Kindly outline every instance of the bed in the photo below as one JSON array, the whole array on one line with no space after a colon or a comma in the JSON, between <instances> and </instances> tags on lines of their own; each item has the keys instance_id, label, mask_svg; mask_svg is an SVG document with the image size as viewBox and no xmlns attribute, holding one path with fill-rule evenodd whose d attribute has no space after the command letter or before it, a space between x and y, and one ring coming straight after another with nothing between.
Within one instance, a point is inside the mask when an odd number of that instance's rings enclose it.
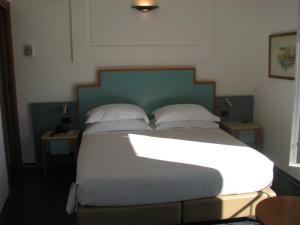
<instances>
[{"instance_id":1,"label":"bed","mask_svg":"<svg viewBox=\"0 0 300 225\"><path fill-rule=\"evenodd\" d=\"M77 179L70 192L68 208L73 208L78 205L77 212L77 224L105 224L109 225L126 224L132 225L137 224L186 224L214 220L253 216L257 204L264 199L276 195L269 187L273 177L273 163L261 154L250 148L218 128L199 129L168 131L150 131L106 133L83 135L77 166ZM215 82L209 81L197 82L195 78L195 69L186 67L181 68L147 68L103 69L99 70L97 85L82 85L77 87L78 98L79 126L84 129L84 116L88 110L96 106L113 103L126 102L142 106L148 114L155 109L168 104L188 103L199 104L212 111L214 110L215 88Z\"/></svg>"}]
</instances>

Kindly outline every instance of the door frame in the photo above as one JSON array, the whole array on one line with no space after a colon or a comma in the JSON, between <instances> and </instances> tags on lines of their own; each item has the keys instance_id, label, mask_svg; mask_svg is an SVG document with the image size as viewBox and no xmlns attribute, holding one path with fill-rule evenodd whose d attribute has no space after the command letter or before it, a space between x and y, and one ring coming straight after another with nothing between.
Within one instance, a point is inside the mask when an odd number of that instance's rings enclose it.
<instances>
[{"instance_id":1,"label":"door frame","mask_svg":"<svg viewBox=\"0 0 300 225\"><path fill-rule=\"evenodd\" d=\"M13 47L12 25L11 16L10 3L5 0L0 0L0 7L5 13L6 32L7 32L6 38L7 48L7 55L9 64L8 67L10 80L9 85L11 89L11 93L12 107L13 109L11 113L14 121L12 124L14 132L14 137L9 137L9 142L13 143L16 147L8 149L10 157L10 166L14 169L19 169L23 168L23 164L21 148L21 142L19 124L18 110L17 97L16 85L15 72L14 54ZM2 102L1 107L4 107ZM4 136L6 131L4 129ZM3 112L2 117L3 119Z\"/></svg>"},{"instance_id":2,"label":"door frame","mask_svg":"<svg viewBox=\"0 0 300 225\"><path fill-rule=\"evenodd\" d=\"M0 0L0 5L2 8L9 9L10 5L9 2L8 2L5 0Z\"/></svg>"}]
</instances>

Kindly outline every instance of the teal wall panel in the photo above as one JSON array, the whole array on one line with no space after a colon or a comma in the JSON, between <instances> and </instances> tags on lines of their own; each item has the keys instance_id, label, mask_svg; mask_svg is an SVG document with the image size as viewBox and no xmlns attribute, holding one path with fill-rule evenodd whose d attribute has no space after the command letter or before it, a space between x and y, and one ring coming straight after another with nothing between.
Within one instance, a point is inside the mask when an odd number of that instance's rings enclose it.
<instances>
[{"instance_id":1,"label":"teal wall panel","mask_svg":"<svg viewBox=\"0 0 300 225\"><path fill-rule=\"evenodd\" d=\"M250 95L246 96L218 96L216 99L216 112L215 110L216 115L220 116L221 117L223 122L228 122L235 121L233 122L249 121L253 121L254 103L254 96ZM231 102L233 107L231 109L228 105L225 100L226 98ZM228 111L228 115L227 117L223 117L221 116L222 112L223 111Z\"/></svg>"}]
</instances>

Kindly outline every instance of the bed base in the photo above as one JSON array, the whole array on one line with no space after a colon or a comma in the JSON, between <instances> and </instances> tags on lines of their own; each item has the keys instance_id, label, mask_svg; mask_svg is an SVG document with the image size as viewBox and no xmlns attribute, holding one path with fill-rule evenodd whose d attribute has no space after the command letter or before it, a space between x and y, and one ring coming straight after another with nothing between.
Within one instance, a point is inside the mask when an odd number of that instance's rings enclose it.
<instances>
[{"instance_id":1,"label":"bed base","mask_svg":"<svg viewBox=\"0 0 300 225\"><path fill-rule=\"evenodd\" d=\"M80 225L172 225L187 224L199 222L212 221L246 217L255 216L255 209L258 203L267 198L276 196L275 192L270 188L266 188L258 192L236 195L231 195L212 197L195 200L165 204L139 206L125 207L79 207L77 214L77 224Z\"/></svg>"}]
</instances>

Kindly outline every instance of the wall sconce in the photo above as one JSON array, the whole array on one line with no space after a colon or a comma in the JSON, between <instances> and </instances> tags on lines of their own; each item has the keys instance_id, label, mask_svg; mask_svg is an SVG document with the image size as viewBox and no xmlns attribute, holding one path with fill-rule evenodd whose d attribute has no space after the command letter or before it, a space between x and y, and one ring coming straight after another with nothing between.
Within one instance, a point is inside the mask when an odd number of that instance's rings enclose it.
<instances>
[{"instance_id":1,"label":"wall sconce","mask_svg":"<svg viewBox=\"0 0 300 225\"><path fill-rule=\"evenodd\" d=\"M62 110L63 114L64 115L68 114L68 108L69 108L67 104L63 104L62 106Z\"/></svg>"},{"instance_id":2,"label":"wall sconce","mask_svg":"<svg viewBox=\"0 0 300 225\"><path fill-rule=\"evenodd\" d=\"M226 106L227 105L231 110L233 108L233 104L232 103L229 99L229 98L226 97L224 100Z\"/></svg>"},{"instance_id":3,"label":"wall sconce","mask_svg":"<svg viewBox=\"0 0 300 225\"><path fill-rule=\"evenodd\" d=\"M233 108L233 105L231 101L228 97L225 97L223 101L223 105L220 110L220 115L222 119L222 121L226 120L224 121L228 120L228 117L230 117L230 114Z\"/></svg>"},{"instance_id":4,"label":"wall sconce","mask_svg":"<svg viewBox=\"0 0 300 225\"><path fill-rule=\"evenodd\" d=\"M134 0L131 7L143 12L148 12L154 9L160 8L159 7L159 6L157 2L158 1L152 0Z\"/></svg>"},{"instance_id":5,"label":"wall sconce","mask_svg":"<svg viewBox=\"0 0 300 225\"><path fill-rule=\"evenodd\" d=\"M61 132L68 132L69 128L70 129L69 127L71 123L71 117L67 114L69 114L69 106L67 104L63 104L62 106L62 110L63 116L61 121L62 123L62 125L57 127L58 131L60 129Z\"/></svg>"}]
</instances>

